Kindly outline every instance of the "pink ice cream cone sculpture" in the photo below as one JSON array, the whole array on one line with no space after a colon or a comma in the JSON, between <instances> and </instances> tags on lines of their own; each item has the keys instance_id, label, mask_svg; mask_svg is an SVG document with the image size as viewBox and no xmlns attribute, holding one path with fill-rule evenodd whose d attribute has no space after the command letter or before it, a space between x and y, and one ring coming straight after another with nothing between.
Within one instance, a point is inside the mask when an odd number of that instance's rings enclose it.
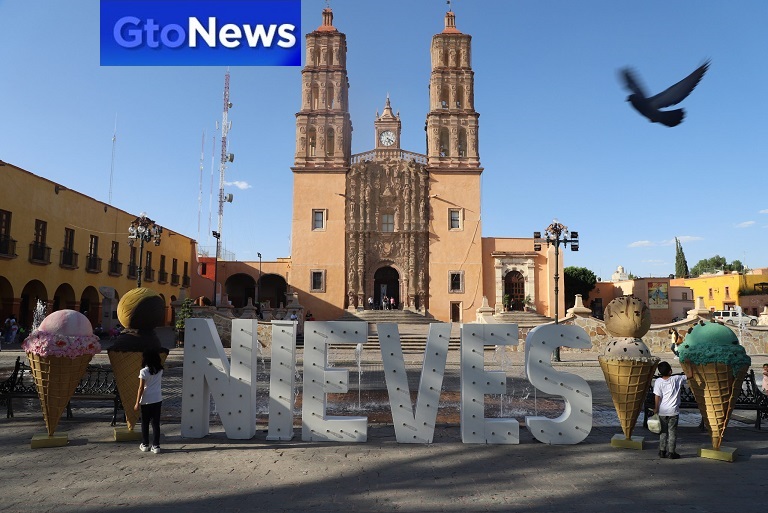
<instances>
[{"instance_id":1,"label":"pink ice cream cone sculpture","mask_svg":"<svg viewBox=\"0 0 768 513\"><path fill-rule=\"evenodd\" d=\"M100 352L99 338L94 335L90 321L82 314L73 310L59 310L47 316L25 341L22 346L28 358L39 397L49 437L52 437L62 415L77 386L94 354Z\"/></svg>"}]
</instances>

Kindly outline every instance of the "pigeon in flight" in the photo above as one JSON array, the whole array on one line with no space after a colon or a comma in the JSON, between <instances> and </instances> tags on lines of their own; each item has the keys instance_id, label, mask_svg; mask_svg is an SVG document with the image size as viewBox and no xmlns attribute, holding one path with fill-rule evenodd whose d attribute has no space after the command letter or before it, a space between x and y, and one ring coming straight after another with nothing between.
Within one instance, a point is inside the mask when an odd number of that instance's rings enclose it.
<instances>
[{"instance_id":1,"label":"pigeon in flight","mask_svg":"<svg viewBox=\"0 0 768 513\"><path fill-rule=\"evenodd\" d=\"M661 123L669 127L679 126L685 115L684 109L664 111L658 109L678 104L687 97L697 85L709 67L710 61L708 60L685 78L657 95L648 97L631 69L625 67L621 73L626 87L632 92L627 99L638 112L653 122Z\"/></svg>"}]
</instances>

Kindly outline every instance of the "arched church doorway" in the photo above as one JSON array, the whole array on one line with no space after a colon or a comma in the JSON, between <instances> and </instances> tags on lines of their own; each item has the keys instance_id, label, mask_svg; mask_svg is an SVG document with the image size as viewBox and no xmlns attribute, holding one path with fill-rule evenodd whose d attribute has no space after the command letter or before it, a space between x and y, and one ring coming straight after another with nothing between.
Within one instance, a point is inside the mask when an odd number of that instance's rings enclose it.
<instances>
[{"instance_id":1,"label":"arched church doorway","mask_svg":"<svg viewBox=\"0 0 768 513\"><path fill-rule=\"evenodd\" d=\"M525 293L524 276L518 271L511 271L504 277L504 295L509 295L510 299L510 310L523 310L524 306Z\"/></svg>"},{"instance_id":2,"label":"arched church doorway","mask_svg":"<svg viewBox=\"0 0 768 513\"><path fill-rule=\"evenodd\" d=\"M31 328L34 318L34 314L38 300L43 302L47 310L48 293L43 283L38 280L30 280L24 287L21 293L18 322L20 326L26 329Z\"/></svg>"},{"instance_id":3,"label":"arched church doorway","mask_svg":"<svg viewBox=\"0 0 768 513\"><path fill-rule=\"evenodd\" d=\"M264 274L259 280L258 284L260 291L257 299L262 303L268 301L271 308L277 308L281 305L286 303L287 284L285 280L282 276L274 274Z\"/></svg>"},{"instance_id":4,"label":"arched church doorway","mask_svg":"<svg viewBox=\"0 0 768 513\"><path fill-rule=\"evenodd\" d=\"M256 304L256 283L253 277L247 274L241 273L230 276L225 283L225 291L233 307L238 308L244 308L247 304L248 298L251 298L254 305Z\"/></svg>"},{"instance_id":5,"label":"arched church doorway","mask_svg":"<svg viewBox=\"0 0 768 513\"><path fill-rule=\"evenodd\" d=\"M395 299L395 304L397 308L401 308L400 293L400 280L398 271L389 265L378 269L374 275L374 284L373 293L374 303L383 306L383 300L384 296Z\"/></svg>"}]
</instances>

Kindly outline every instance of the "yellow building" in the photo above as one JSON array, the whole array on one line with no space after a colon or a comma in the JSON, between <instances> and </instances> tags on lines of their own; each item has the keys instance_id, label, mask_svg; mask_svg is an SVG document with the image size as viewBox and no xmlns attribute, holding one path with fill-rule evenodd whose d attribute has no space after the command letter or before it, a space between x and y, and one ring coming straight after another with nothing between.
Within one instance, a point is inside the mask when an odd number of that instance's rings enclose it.
<instances>
[{"instance_id":1,"label":"yellow building","mask_svg":"<svg viewBox=\"0 0 768 513\"><path fill-rule=\"evenodd\" d=\"M32 324L34 310L39 299L44 302L49 312L61 309L74 309L86 314L94 326L101 324L106 330L116 324L116 304L123 294L137 285L137 275L141 264L143 286L156 290L164 298L167 310L166 319L170 323L172 316L170 303L180 296L181 290L190 286L192 272L196 267L196 242L190 238L164 229L158 247L151 242L144 244L142 253L139 241L129 247L128 228L137 216L111 206L10 164L0 161L0 174L3 184L0 200L0 319L14 314L23 328Z\"/></svg>"},{"instance_id":2,"label":"yellow building","mask_svg":"<svg viewBox=\"0 0 768 513\"><path fill-rule=\"evenodd\" d=\"M702 297L706 308L713 310L727 310L732 309L736 306L741 306L746 314L758 316L766 304L766 297L763 293L768 291L768 276L762 274L763 270L756 270L747 274L729 273L706 275L695 278L677 279L672 280L673 284L683 284L693 290L694 297Z\"/></svg>"}]
</instances>

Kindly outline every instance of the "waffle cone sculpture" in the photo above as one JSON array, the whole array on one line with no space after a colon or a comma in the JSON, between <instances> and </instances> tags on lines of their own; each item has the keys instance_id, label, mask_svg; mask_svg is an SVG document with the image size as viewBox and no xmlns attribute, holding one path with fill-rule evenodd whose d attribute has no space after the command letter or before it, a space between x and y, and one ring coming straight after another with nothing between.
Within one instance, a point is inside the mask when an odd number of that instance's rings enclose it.
<instances>
[{"instance_id":1,"label":"waffle cone sculpture","mask_svg":"<svg viewBox=\"0 0 768 513\"><path fill-rule=\"evenodd\" d=\"M115 351L110 350L109 355L110 361L117 385L119 394L124 407L127 427L132 431L137 423L139 418L139 413L132 408L136 402L138 394L139 376L142 366L143 352ZM161 363L164 364L168 354L160 352Z\"/></svg>"},{"instance_id":2,"label":"waffle cone sculpture","mask_svg":"<svg viewBox=\"0 0 768 513\"><path fill-rule=\"evenodd\" d=\"M27 354L33 377L38 393L49 438L53 435L64 411L94 354L101 350L98 337L93 334L90 322L83 314L72 310L59 310L46 317L37 329L33 331L23 344L23 348Z\"/></svg>"},{"instance_id":3,"label":"waffle cone sculpture","mask_svg":"<svg viewBox=\"0 0 768 513\"><path fill-rule=\"evenodd\" d=\"M700 365L693 364L689 362L681 362L681 366L688 379L688 384L696 399L699 409L711 436L713 449L719 449L734 406L741 389L742 382L749 369L748 365L735 369L730 365L719 363L711 363Z\"/></svg>"},{"instance_id":4,"label":"waffle cone sculpture","mask_svg":"<svg viewBox=\"0 0 768 513\"><path fill-rule=\"evenodd\" d=\"M126 329L117 339L114 344L108 351L110 361L117 384L120 397L125 412L127 428L132 432L140 415L133 408L138 395L139 373L142 367L143 351L150 349L159 351L163 364L169 352L162 347L153 329L163 324L165 307L163 299L158 293L146 288L136 288L126 293L121 299L118 305L118 319Z\"/></svg>"},{"instance_id":5,"label":"waffle cone sculpture","mask_svg":"<svg viewBox=\"0 0 768 513\"><path fill-rule=\"evenodd\" d=\"M660 359L651 355L650 351L641 339L647 332L650 326L650 311L642 301L633 296L622 296L611 301L605 310L606 329L616 338L609 342L604 353L598 359L611 395L625 438L630 439Z\"/></svg>"},{"instance_id":6,"label":"waffle cone sculpture","mask_svg":"<svg viewBox=\"0 0 768 513\"><path fill-rule=\"evenodd\" d=\"M710 432L713 449L719 450L723 439L724 433L751 361L732 329L716 322L700 323L692 328L678 348L680 363L693 393L705 424Z\"/></svg>"},{"instance_id":7,"label":"waffle cone sculpture","mask_svg":"<svg viewBox=\"0 0 768 513\"><path fill-rule=\"evenodd\" d=\"M619 420L622 430L626 438L630 439L650 387L651 381L659 362L659 358L647 358L643 361L639 359L613 359L600 356L598 359L606 380Z\"/></svg>"}]
</instances>

